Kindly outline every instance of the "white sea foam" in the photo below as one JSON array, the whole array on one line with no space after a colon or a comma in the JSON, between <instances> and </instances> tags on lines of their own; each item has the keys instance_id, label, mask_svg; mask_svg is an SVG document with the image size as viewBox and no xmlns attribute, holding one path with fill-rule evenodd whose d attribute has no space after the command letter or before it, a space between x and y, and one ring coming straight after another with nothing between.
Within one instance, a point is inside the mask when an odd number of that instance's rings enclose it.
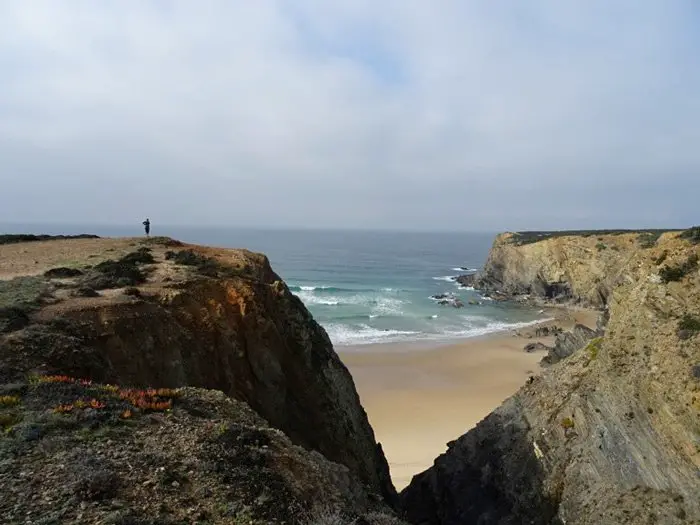
<instances>
[{"instance_id":1,"label":"white sea foam","mask_svg":"<svg viewBox=\"0 0 700 525\"><path fill-rule=\"evenodd\" d=\"M459 267L455 267L451 269L454 271L463 272L469 272L471 273L476 272L479 270L474 268Z\"/></svg>"},{"instance_id":2,"label":"white sea foam","mask_svg":"<svg viewBox=\"0 0 700 525\"><path fill-rule=\"evenodd\" d=\"M337 345L357 345L378 343L395 342L409 340L420 333L413 331L391 330L385 330L374 328L364 324L355 328L347 325L330 323L325 327L333 343Z\"/></svg>"},{"instance_id":3,"label":"white sea foam","mask_svg":"<svg viewBox=\"0 0 700 525\"><path fill-rule=\"evenodd\" d=\"M450 282L454 282L458 276L441 276L437 277L433 277L433 280Z\"/></svg>"},{"instance_id":4,"label":"white sea foam","mask_svg":"<svg viewBox=\"0 0 700 525\"><path fill-rule=\"evenodd\" d=\"M486 318L475 316L463 316L466 321L479 322L486 322L478 327L470 323L463 328L447 327L442 331L434 333L429 333L413 331L393 330L383 330L371 327L365 324L354 326L332 323L325 327L333 343L337 345L356 345L421 341L445 341L475 337L529 327L552 319L542 319L533 321L517 322L506 322L490 321ZM433 315L430 319L435 319L438 315Z\"/></svg>"}]
</instances>

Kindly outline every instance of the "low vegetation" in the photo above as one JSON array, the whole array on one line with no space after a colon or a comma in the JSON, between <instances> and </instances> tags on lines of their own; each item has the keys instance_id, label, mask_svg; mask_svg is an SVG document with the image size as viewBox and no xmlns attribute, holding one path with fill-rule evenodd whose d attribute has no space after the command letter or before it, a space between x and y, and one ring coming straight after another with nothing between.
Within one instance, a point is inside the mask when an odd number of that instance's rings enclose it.
<instances>
[{"instance_id":1,"label":"low vegetation","mask_svg":"<svg viewBox=\"0 0 700 525\"><path fill-rule=\"evenodd\" d=\"M145 245L158 245L166 247L179 247L183 246L183 242L164 236L156 236L154 237L150 237L142 241Z\"/></svg>"},{"instance_id":2,"label":"low vegetation","mask_svg":"<svg viewBox=\"0 0 700 525\"><path fill-rule=\"evenodd\" d=\"M44 277L51 278L70 278L77 277L83 275L83 271L75 268L61 267L57 267L49 270L44 273Z\"/></svg>"},{"instance_id":3,"label":"low vegetation","mask_svg":"<svg viewBox=\"0 0 700 525\"><path fill-rule=\"evenodd\" d=\"M29 324L31 312L40 307L43 300L50 296L51 289L49 285L42 277L19 277L6 281L0 280L0 333L6 333L22 329Z\"/></svg>"},{"instance_id":4,"label":"low vegetation","mask_svg":"<svg viewBox=\"0 0 700 525\"><path fill-rule=\"evenodd\" d=\"M188 249L179 251L169 251L165 253L165 259L174 262L175 264L194 267L199 274L210 277L235 277L240 275L240 271L236 268L219 263L216 259L206 256L193 250Z\"/></svg>"},{"instance_id":5,"label":"low vegetation","mask_svg":"<svg viewBox=\"0 0 700 525\"><path fill-rule=\"evenodd\" d=\"M81 279L80 286L85 289L90 289L95 290L136 286L146 281L146 274L141 265L151 264L155 262L150 249L146 247L142 247L137 250L126 255L117 261L111 260L103 261L95 266Z\"/></svg>"},{"instance_id":6,"label":"low vegetation","mask_svg":"<svg viewBox=\"0 0 700 525\"><path fill-rule=\"evenodd\" d=\"M659 230L654 231L650 231L646 232L640 234L638 238L638 242L641 247L646 249L654 247L660 237L664 232Z\"/></svg>"},{"instance_id":7,"label":"low vegetation","mask_svg":"<svg viewBox=\"0 0 700 525\"><path fill-rule=\"evenodd\" d=\"M9 244L29 242L34 242L52 240L81 239L98 239L99 236L90 234L68 235L48 235L42 234L38 235L30 234L2 234L0 237L0 245Z\"/></svg>"},{"instance_id":8,"label":"low vegetation","mask_svg":"<svg viewBox=\"0 0 700 525\"><path fill-rule=\"evenodd\" d=\"M661 264L667 259L668 255L668 250L664 250L659 256L654 259L654 262L657 266Z\"/></svg>"},{"instance_id":9,"label":"low vegetation","mask_svg":"<svg viewBox=\"0 0 700 525\"><path fill-rule=\"evenodd\" d=\"M691 254L684 262L679 265L670 266L668 265L665 266L658 272L662 282L667 283L677 281L681 281L684 277L698 268L698 264L699 258L697 254Z\"/></svg>"},{"instance_id":10,"label":"low vegetation","mask_svg":"<svg viewBox=\"0 0 700 525\"><path fill-rule=\"evenodd\" d=\"M682 316L679 322L679 329L692 331L695 332L700 332L700 318L687 313Z\"/></svg>"},{"instance_id":11,"label":"low vegetation","mask_svg":"<svg viewBox=\"0 0 700 525\"><path fill-rule=\"evenodd\" d=\"M575 425L574 421L571 417L567 417L563 419L562 419L560 423L561 426L564 430L565 434L569 435L569 432L574 430Z\"/></svg>"},{"instance_id":12,"label":"low vegetation","mask_svg":"<svg viewBox=\"0 0 700 525\"><path fill-rule=\"evenodd\" d=\"M658 229L640 230L614 229L612 230L573 230L551 231L526 231L514 233L510 241L517 245L521 245L533 243L552 238L568 236L575 236L586 237L606 235L640 234L640 239L643 235L645 239L651 239L653 235L657 239L662 234L672 230Z\"/></svg>"},{"instance_id":13,"label":"low vegetation","mask_svg":"<svg viewBox=\"0 0 700 525\"><path fill-rule=\"evenodd\" d=\"M700 226L694 226L682 232L679 236L681 238L689 241L694 244L700 244Z\"/></svg>"},{"instance_id":14,"label":"low vegetation","mask_svg":"<svg viewBox=\"0 0 700 525\"><path fill-rule=\"evenodd\" d=\"M600 242L596 244L596 248L599 252L604 250L607 249L607 245L601 242Z\"/></svg>"},{"instance_id":15,"label":"low vegetation","mask_svg":"<svg viewBox=\"0 0 700 525\"><path fill-rule=\"evenodd\" d=\"M603 339L602 337L593 338L589 343L586 348L586 352L588 352L590 360L594 360L597 359L602 343Z\"/></svg>"}]
</instances>

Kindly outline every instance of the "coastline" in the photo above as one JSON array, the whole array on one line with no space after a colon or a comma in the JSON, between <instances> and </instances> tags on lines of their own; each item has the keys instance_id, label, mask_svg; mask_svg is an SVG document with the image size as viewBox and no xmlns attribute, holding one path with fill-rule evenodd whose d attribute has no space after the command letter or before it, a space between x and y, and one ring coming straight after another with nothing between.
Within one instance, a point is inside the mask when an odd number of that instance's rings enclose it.
<instances>
[{"instance_id":1,"label":"coastline","mask_svg":"<svg viewBox=\"0 0 700 525\"><path fill-rule=\"evenodd\" d=\"M535 337L535 329L544 326L558 326L568 331L577 322L594 328L599 311L558 307L545 307L543 312L552 319L520 329L483 335L447 343L421 341L405 343L390 343L353 346L337 346L336 350L352 375L362 403L374 429L377 441L381 442L390 466L392 479L399 491L410 483L412 476L430 467L437 456L445 451L447 442L465 433L522 386L531 375L536 375L542 370L539 364L546 351L525 352L524 345L537 341L549 346L554 344L554 336Z\"/></svg>"}]
</instances>

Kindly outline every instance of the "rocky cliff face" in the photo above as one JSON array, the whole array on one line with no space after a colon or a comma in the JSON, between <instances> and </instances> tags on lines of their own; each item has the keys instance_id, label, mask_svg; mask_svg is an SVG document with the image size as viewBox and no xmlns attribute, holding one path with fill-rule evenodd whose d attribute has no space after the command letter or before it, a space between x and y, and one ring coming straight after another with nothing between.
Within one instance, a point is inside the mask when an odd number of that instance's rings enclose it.
<instances>
[{"instance_id":1,"label":"rocky cliff face","mask_svg":"<svg viewBox=\"0 0 700 525\"><path fill-rule=\"evenodd\" d=\"M320 453L329 460L345 466L367 493L390 502L396 498L381 446L377 444L349 373L337 356L327 335L271 268L265 256L239 250L221 250L187 246L170 247L154 244L139 248L135 242L104 240L75 240L27 245L22 260L31 257L37 261L24 269L5 245L8 277L0 289L0 317L10 321L0 335L0 379L6 384L26 381L28 375L62 374L103 383L160 388L191 386L218 390L249 405L273 427L282 430L294 444ZM71 266L78 273L62 270L40 276L69 251L79 261ZM6 299L35 294L30 299L9 307ZM117 263L99 263L109 255Z\"/></svg>"},{"instance_id":2,"label":"rocky cliff face","mask_svg":"<svg viewBox=\"0 0 700 525\"><path fill-rule=\"evenodd\" d=\"M495 290L544 296L551 285L570 290L569 299L606 307L609 318L604 337L594 339L529 383L474 429L450 444L448 452L437 458L433 467L415 478L401 496L410 522L418 524L665 524L700 523L700 372L700 276L696 260L700 247L667 232L653 248L640 248L629 235L598 238L562 237L519 246L508 243L508 234L496 240L484 277ZM594 248L597 242L605 242L607 249Z\"/></svg>"},{"instance_id":3,"label":"rocky cliff face","mask_svg":"<svg viewBox=\"0 0 700 525\"><path fill-rule=\"evenodd\" d=\"M635 260L645 253L640 247L640 233L608 234L594 234L570 236L555 236L535 242L523 242L517 234L507 233L496 237L483 271L477 276L475 286L490 293L495 297L540 300L551 302L573 303L600 308L607 304L610 293L624 278L623 274Z\"/></svg>"}]
</instances>

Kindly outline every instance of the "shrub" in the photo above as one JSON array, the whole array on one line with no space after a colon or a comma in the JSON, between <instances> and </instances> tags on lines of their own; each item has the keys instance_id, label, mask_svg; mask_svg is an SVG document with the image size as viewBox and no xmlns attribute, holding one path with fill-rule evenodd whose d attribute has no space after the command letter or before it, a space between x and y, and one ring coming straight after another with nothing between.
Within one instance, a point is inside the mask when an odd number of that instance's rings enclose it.
<instances>
[{"instance_id":1,"label":"shrub","mask_svg":"<svg viewBox=\"0 0 700 525\"><path fill-rule=\"evenodd\" d=\"M654 261L657 266L664 262L668 256L668 250L664 250L658 257L654 259Z\"/></svg>"},{"instance_id":2,"label":"shrub","mask_svg":"<svg viewBox=\"0 0 700 525\"><path fill-rule=\"evenodd\" d=\"M165 256L166 260L171 260L176 264L196 267L199 274L211 277L231 277L239 274L234 268L222 265L216 259L205 256L192 250L183 250L178 252L170 251L166 252Z\"/></svg>"},{"instance_id":3,"label":"shrub","mask_svg":"<svg viewBox=\"0 0 700 525\"><path fill-rule=\"evenodd\" d=\"M639 243L642 248L651 248L656 245L659 238L663 232L659 231L655 231L653 232L648 232L640 233L638 240Z\"/></svg>"},{"instance_id":4,"label":"shrub","mask_svg":"<svg viewBox=\"0 0 700 525\"><path fill-rule=\"evenodd\" d=\"M117 261L109 260L100 263L95 266L92 272L83 279L81 283L82 287L96 290L110 288L116 288L139 285L146 281L146 276L138 266L144 264L150 264L155 261L151 253L149 248L143 247L126 255Z\"/></svg>"},{"instance_id":5,"label":"shrub","mask_svg":"<svg viewBox=\"0 0 700 525\"><path fill-rule=\"evenodd\" d=\"M178 247L183 246L182 242L171 238L166 236L155 236L144 240L143 243L148 244L159 245L167 247Z\"/></svg>"},{"instance_id":6,"label":"shrub","mask_svg":"<svg viewBox=\"0 0 700 525\"><path fill-rule=\"evenodd\" d=\"M691 315L686 313L682 317L679 321L678 326L679 330L685 330L693 332L700 332L700 318Z\"/></svg>"},{"instance_id":7,"label":"shrub","mask_svg":"<svg viewBox=\"0 0 700 525\"><path fill-rule=\"evenodd\" d=\"M95 289L88 286L80 286L73 291L73 295L79 297L99 297L100 295Z\"/></svg>"},{"instance_id":8,"label":"shrub","mask_svg":"<svg viewBox=\"0 0 700 525\"><path fill-rule=\"evenodd\" d=\"M0 307L0 333L7 333L19 330L29 325L30 320L25 309L14 307Z\"/></svg>"},{"instance_id":9,"label":"shrub","mask_svg":"<svg viewBox=\"0 0 700 525\"><path fill-rule=\"evenodd\" d=\"M599 252L604 250L607 249L607 245L601 242L600 242L596 244L596 248Z\"/></svg>"},{"instance_id":10,"label":"shrub","mask_svg":"<svg viewBox=\"0 0 700 525\"><path fill-rule=\"evenodd\" d=\"M573 419L569 417L565 417L561 422L561 426L566 430L573 429L575 425Z\"/></svg>"},{"instance_id":11,"label":"shrub","mask_svg":"<svg viewBox=\"0 0 700 525\"><path fill-rule=\"evenodd\" d=\"M598 337L591 340L587 346L586 349L588 352L591 360L595 360L597 357L600 350L603 338L602 337Z\"/></svg>"},{"instance_id":12,"label":"shrub","mask_svg":"<svg viewBox=\"0 0 700 525\"><path fill-rule=\"evenodd\" d=\"M140 247L134 252L129 253L120 259L120 263L133 264L151 264L156 261L151 253L151 249L147 247Z\"/></svg>"},{"instance_id":13,"label":"shrub","mask_svg":"<svg viewBox=\"0 0 700 525\"><path fill-rule=\"evenodd\" d=\"M700 226L694 226L682 232L679 236L680 238L685 239L689 241L694 244L700 243Z\"/></svg>"},{"instance_id":14,"label":"shrub","mask_svg":"<svg viewBox=\"0 0 700 525\"><path fill-rule=\"evenodd\" d=\"M62 267L56 267L58 268L53 268L45 272L44 276L48 278L68 278L75 277L83 275L82 271L74 268Z\"/></svg>"},{"instance_id":15,"label":"shrub","mask_svg":"<svg viewBox=\"0 0 700 525\"><path fill-rule=\"evenodd\" d=\"M12 407L18 405L20 402L20 398L17 396L0 396L0 407Z\"/></svg>"},{"instance_id":16,"label":"shrub","mask_svg":"<svg viewBox=\"0 0 700 525\"><path fill-rule=\"evenodd\" d=\"M141 293L139 289L135 287L129 287L124 290L124 294L128 296L135 297L141 297Z\"/></svg>"},{"instance_id":17,"label":"shrub","mask_svg":"<svg viewBox=\"0 0 700 525\"><path fill-rule=\"evenodd\" d=\"M661 280L665 283L682 280L687 274L697 269L699 258L697 254L691 254L683 264L676 266L664 266L659 273Z\"/></svg>"}]
</instances>

